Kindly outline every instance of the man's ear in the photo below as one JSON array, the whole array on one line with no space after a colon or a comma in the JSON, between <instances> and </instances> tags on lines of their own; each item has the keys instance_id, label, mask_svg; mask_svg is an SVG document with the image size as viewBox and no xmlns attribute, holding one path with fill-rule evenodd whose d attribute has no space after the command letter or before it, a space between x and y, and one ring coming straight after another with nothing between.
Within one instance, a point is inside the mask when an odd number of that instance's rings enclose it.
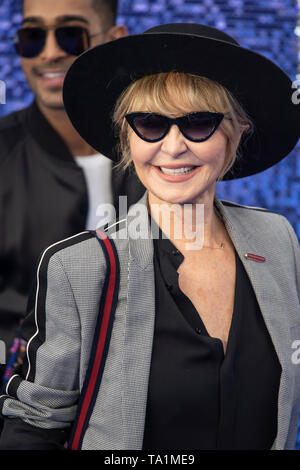
<instances>
[{"instance_id":1,"label":"man's ear","mask_svg":"<svg viewBox=\"0 0 300 470\"><path fill-rule=\"evenodd\" d=\"M128 31L126 26L124 25L116 25L112 27L106 32L105 38L107 42L110 41L123 37L128 35Z\"/></svg>"}]
</instances>

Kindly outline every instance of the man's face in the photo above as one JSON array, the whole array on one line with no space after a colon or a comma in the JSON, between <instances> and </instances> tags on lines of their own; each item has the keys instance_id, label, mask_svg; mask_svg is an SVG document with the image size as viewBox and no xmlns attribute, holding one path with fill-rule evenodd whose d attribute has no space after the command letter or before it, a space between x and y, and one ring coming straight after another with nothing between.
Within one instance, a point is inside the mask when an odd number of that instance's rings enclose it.
<instances>
[{"instance_id":1,"label":"man's face","mask_svg":"<svg viewBox=\"0 0 300 470\"><path fill-rule=\"evenodd\" d=\"M36 100L40 108L63 109L62 89L65 76L72 63L76 60L76 56L70 55L59 47L56 41L53 27L60 26L80 26L86 28L88 32L91 36L97 33L97 36L89 38L91 47L109 40L114 39L113 34L116 28L117 28L117 37L126 34L126 29L120 31L116 26L107 31L107 26L100 16L92 7L92 0L24 0L23 13L23 20L22 27L33 27L52 28L48 31L45 46L38 56L31 58L21 58L22 67L30 87L35 95Z\"/></svg>"}]
</instances>

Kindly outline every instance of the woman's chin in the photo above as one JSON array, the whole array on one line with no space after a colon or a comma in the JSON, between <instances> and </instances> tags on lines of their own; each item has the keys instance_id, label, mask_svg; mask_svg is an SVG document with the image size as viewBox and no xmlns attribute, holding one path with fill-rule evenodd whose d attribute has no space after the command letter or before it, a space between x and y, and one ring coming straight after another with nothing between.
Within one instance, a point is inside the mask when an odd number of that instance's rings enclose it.
<instances>
[{"instance_id":1,"label":"woman's chin","mask_svg":"<svg viewBox=\"0 0 300 470\"><path fill-rule=\"evenodd\" d=\"M149 196L149 202L152 204L171 204L169 205L176 204L180 205L189 204L194 204L201 203L201 194L197 193L198 194L185 194L187 195L182 194L182 191L178 192L178 193L170 191L162 193L159 191L152 191L148 188Z\"/></svg>"}]
</instances>

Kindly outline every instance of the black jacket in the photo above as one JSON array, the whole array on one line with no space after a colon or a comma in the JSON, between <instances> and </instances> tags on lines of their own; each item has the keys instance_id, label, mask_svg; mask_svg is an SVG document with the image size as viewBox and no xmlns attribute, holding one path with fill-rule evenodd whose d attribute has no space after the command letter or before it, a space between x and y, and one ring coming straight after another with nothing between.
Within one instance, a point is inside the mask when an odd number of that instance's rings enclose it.
<instances>
[{"instance_id":1,"label":"black jacket","mask_svg":"<svg viewBox=\"0 0 300 470\"><path fill-rule=\"evenodd\" d=\"M25 313L28 296L40 253L50 244L84 230L88 211L88 198L85 178L82 170L77 164L63 141L40 112L37 106L34 104L25 109L11 114L0 120L0 339L5 340L7 345L7 353L15 333L16 326ZM115 204L119 195L127 195L129 205L137 201L145 190L134 174L124 174L113 170L112 182Z\"/></svg>"}]
</instances>

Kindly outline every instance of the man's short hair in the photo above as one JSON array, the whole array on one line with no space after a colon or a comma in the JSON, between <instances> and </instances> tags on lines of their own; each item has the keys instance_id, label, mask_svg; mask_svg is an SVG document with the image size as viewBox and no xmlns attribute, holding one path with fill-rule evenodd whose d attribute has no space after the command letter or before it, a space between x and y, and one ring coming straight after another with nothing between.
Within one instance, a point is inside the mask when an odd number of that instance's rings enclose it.
<instances>
[{"instance_id":1,"label":"man's short hair","mask_svg":"<svg viewBox=\"0 0 300 470\"><path fill-rule=\"evenodd\" d=\"M117 14L118 4L118 0L92 0L92 6L99 15L101 18L102 22L105 26L110 27L116 24Z\"/></svg>"},{"instance_id":2,"label":"man's short hair","mask_svg":"<svg viewBox=\"0 0 300 470\"><path fill-rule=\"evenodd\" d=\"M101 18L102 24L109 28L110 27L116 24L118 5L118 0L92 0L92 6L97 13ZM22 0L22 8L23 10L25 0Z\"/></svg>"}]
</instances>

